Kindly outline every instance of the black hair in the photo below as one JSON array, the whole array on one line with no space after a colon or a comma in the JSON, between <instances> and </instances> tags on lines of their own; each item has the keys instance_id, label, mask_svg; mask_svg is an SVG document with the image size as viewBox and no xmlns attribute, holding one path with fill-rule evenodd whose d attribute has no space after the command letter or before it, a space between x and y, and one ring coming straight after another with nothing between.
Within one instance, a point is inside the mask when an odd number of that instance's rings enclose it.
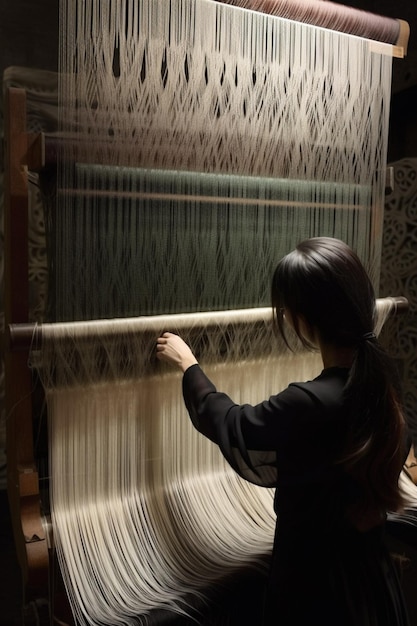
<instances>
[{"instance_id":1,"label":"black hair","mask_svg":"<svg viewBox=\"0 0 417 626\"><path fill-rule=\"evenodd\" d=\"M382 513L398 510L403 504L398 479L404 460L404 421L400 400L400 389L397 372L392 360L373 334L376 314L376 304L373 286L364 267L355 252L345 243L336 238L310 238L300 244L279 262L272 279L272 302L279 331L288 345L282 311L289 315L296 333L306 348L312 344L300 330L300 319L313 336L317 332L322 342L341 348L352 348L354 357L345 389L345 398L349 413L349 431L340 463L361 487L361 501L358 505L358 511L372 508Z\"/></svg>"}]
</instances>

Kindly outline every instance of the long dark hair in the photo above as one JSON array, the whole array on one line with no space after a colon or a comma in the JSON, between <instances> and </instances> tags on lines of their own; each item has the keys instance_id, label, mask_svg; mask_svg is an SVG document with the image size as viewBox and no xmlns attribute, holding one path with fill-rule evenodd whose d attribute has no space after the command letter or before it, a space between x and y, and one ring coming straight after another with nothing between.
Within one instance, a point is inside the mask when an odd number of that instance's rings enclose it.
<instances>
[{"instance_id":1,"label":"long dark hair","mask_svg":"<svg viewBox=\"0 0 417 626\"><path fill-rule=\"evenodd\" d=\"M313 332L317 332L323 342L341 348L352 348L354 358L345 390L345 397L349 412L349 432L340 462L361 488L357 511L372 510L382 513L398 510L403 504L398 479L404 460L404 424L397 373L392 361L373 333L375 324L376 306L374 290L366 271L360 260L350 247L340 240L331 238L312 238L300 243L295 250L282 259L275 270L272 283L272 302L279 331L288 345L282 309L290 315L296 333L305 347L312 343L300 332L300 320Z\"/></svg>"}]
</instances>

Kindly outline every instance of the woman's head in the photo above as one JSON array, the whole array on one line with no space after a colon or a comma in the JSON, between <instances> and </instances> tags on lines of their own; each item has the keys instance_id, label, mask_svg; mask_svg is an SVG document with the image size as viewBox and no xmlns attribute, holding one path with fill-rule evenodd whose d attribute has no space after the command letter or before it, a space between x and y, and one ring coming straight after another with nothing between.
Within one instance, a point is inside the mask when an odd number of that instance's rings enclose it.
<instances>
[{"instance_id":1,"label":"woman's head","mask_svg":"<svg viewBox=\"0 0 417 626\"><path fill-rule=\"evenodd\" d=\"M272 282L272 304L275 310L278 327L285 338L281 309L285 311L290 318L296 332L304 344L308 344L308 336L318 332L322 341L342 346L355 347L364 334L373 330L375 310L375 296L371 282L360 260L348 245L337 239L321 237L304 240L278 263ZM301 332L301 325L305 328L310 329L310 333Z\"/></svg>"}]
</instances>

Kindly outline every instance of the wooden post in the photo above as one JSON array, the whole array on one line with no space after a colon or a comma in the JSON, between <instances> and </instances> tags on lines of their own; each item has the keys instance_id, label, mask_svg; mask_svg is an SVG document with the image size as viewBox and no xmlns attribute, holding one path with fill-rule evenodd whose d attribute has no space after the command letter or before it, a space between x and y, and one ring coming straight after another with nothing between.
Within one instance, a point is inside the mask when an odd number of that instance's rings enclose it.
<instances>
[{"instance_id":1,"label":"wooden post","mask_svg":"<svg viewBox=\"0 0 417 626\"><path fill-rule=\"evenodd\" d=\"M6 439L8 482L8 494L17 555L21 569L26 598L45 597L48 592L48 548L40 510L39 481L33 447L32 402L32 377L28 365L28 350L13 352L4 340L5 370ZM34 138L26 133L26 97L23 89L9 88L5 96L5 171L4 188L5 210L4 226L5 246L4 252L5 274L5 327L12 323L29 322L28 227L28 203L27 154Z\"/></svg>"}]
</instances>

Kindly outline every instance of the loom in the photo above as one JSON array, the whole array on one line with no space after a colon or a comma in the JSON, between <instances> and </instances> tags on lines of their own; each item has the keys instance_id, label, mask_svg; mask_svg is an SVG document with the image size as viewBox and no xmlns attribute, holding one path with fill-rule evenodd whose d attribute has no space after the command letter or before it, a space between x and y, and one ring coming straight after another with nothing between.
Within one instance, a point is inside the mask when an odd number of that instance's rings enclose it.
<instances>
[{"instance_id":1,"label":"loom","mask_svg":"<svg viewBox=\"0 0 417 626\"><path fill-rule=\"evenodd\" d=\"M318 357L300 351L288 355L272 334L268 279L277 260L305 236L324 235L341 237L356 249L378 287L392 56L406 53L407 24L324 2L254 1L220 3L210 0L75 2L61 1L60 126L52 135L27 133L24 91L10 88L6 95L6 384L9 491L17 549L28 597L49 597L52 622L84 624L242 623L242 615L258 614L274 527L270 491L244 483L225 467L217 451L192 432L180 403L180 378L165 371L154 360L154 342L161 330L180 330L192 344L214 377L241 401L258 401L289 382L293 373L305 379L319 371ZM30 300L27 171L38 173L45 195L45 243L48 253L48 303L42 310ZM39 488L39 465L33 447L33 425L42 404L33 392L34 379L42 382L48 408L51 491ZM382 317L408 308L403 297L379 300ZM280 372L279 381L267 378L272 363ZM253 602L243 602L251 588Z\"/></svg>"}]
</instances>

